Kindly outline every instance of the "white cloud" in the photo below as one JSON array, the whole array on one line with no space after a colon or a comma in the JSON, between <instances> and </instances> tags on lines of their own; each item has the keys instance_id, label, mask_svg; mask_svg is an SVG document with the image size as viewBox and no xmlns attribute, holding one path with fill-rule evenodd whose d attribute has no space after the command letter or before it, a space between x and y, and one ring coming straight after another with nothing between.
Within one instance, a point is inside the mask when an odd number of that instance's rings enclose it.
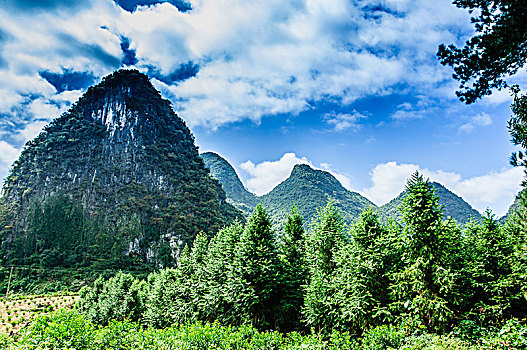
<instances>
[{"instance_id":1,"label":"white cloud","mask_svg":"<svg viewBox=\"0 0 527 350\"><path fill-rule=\"evenodd\" d=\"M8 174L8 170L14 161L19 157L21 150L6 142L0 139L0 179L4 179Z\"/></svg>"},{"instance_id":2,"label":"white cloud","mask_svg":"<svg viewBox=\"0 0 527 350\"><path fill-rule=\"evenodd\" d=\"M420 119L424 117L425 111L418 107L422 107L420 103L414 106L407 102L399 105L391 116L391 118L397 121L405 121L415 119Z\"/></svg>"},{"instance_id":3,"label":"white cloud","mask_svg":"<svg viewBox=\"0 0 527 350\"><path fill-rule=\"evenodd\" d=\"M285 153L278 161L264 161L256 165L250 160L241 164L241 168L251 176L247 181L246 185L249 190L257 195L262 195L267 193L273 189L274 187L288 178L294 165L299 164L307 164L311 166L313 164L304 157L297 157L295 153Z\"/></svg>"},{"instance_id":4,"label":"white cloud","mask_svg":"<svg viewBox=\"0 0 527 350\"><path fill-rule=\"evenodd\" d=\"M38 120L27 124L23 129L19 130L17 134L15 134L15 139L21 141L24 143L38 136L43 129L43 127L47 125L49 123L46 121Z\"/></svg>"},{"instance_id":5,"label":"white cloud","mask_svg":"<svg viewBox=\"0 0 527 350\"><path fill-rule=\"evenodd\" d=\"M487 174L464 179L460 174L438 170L430 170L414 164L399 164L395 162L387 162L374 167L370 173L372 186L363 189L361 193L378 205L382 205L395 197L404 189L406 182L413 172L418 171L433 181L439 182L461 197L481 213L489 207L499 216L504 215L520 189L520 184L523 177L523 170L519 168L508 168L497 171L492 171Z\"/></svg>"},{"instance_id":6,"label":"white cloud","mask_svg":"<svg viewBox=\"0 0 527 350\"><path fill-rule=\"evenodd\" d=\"M356 129L360 128L359 120L367 117L354 110L351 114L349 113L333 113L325 114L324 118L327 124L331 125L335 131L342 131L347 130L351 128Z\"/></svg>"},{"instance_id":7,"label":"white cloud","mask_svg":"<svg viewBox=\"0 0 527 350\"><path fill-rule=\"evenodd\" d=\"M44 70L59 72L64 68L93 73L97 78L119 67L121 57L120 36L130 38L130 48L136 50L137 68L155 67L165 74L173 72L180 64L192 61L200 65L200 71L196 77L168 86L156 82L167 96L171 97L181 115L191 125L207 125L214 129L223 124L246 119L258 121L264 116L284 113L296 114L311 107L309 103L325 100L348 104L361 97L392 93L404 86L434 94L450 83L450 70L438 64L435 54L438 42L456 42L460 32L470 33L467 13L448 2L418 1L411 4L406 1L386 1L381 3L385 10L366 10L371 1L328 0L321 2L306 0L284 1L202 0L193 2L193 11L182 13L169 3L139 7L133 14L123 10L111 0L93 0L80 7L63 7L50 12L13 12L10 7L0 10L0 30L10 39L2 42L1 57L10 64L0 69L0 83L7 91L0 91L0 111L8 111L23 102L20 94L31 94L52 100L56 91L37 72ZM422 115L413 110L398 112L414 119ZM340 121L334 128L346 128L349 123ZM2 79L2 75L12 75L17 79Z\"/></svg>"},{"instance_id":8,"label":"white cloud","mask_svg":"<svg viewBox=\"0 0 527 350\"><path fill-rule=\"evenodd\" d=\"M470 133L471 132L478 126L488 126L492 124L492 120L491 116L486 113L482 112L477 115L473 116L468 122L460 126L459 129L460 132Z\"/></svg>"},{"instance_id":9,"label":"white cloud","mask_svg":"<svg viewBox=\"0 0 527 350\"><path fill-rule=\"evenodd\" d=\"M523 170L519 168L508 168L469 178L464 178L458 173L439 170L430 170L415 164L401 164L394 161L376 165L370 173L372 185L359 191L363 195L378 205L384 204L399 195L404 189L407 181L413 172L418 171L426 177L443 185L456 194L460 196L477 210L482 212L489 208L499 216L504 215L520 189L520 185L523 178ZM321 163L318 167L305 157L300 157L293 153L286 153L277 161L266 161L256 164L250 161L241 164L241 169L247 173L249 177L245 184L248 189L259 196L270 192L274 187L288 178L295 164L307 164L313 168L328 171L347 189L353 191L350 177L334 169L328 163Z\"/></svg>"}]
</instances>

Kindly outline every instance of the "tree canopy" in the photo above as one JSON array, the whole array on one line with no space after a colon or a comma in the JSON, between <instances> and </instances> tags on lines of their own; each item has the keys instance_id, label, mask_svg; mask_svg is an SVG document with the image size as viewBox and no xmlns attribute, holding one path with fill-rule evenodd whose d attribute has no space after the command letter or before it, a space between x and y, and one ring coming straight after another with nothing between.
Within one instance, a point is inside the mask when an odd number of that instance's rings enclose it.
<instances>
[{"instance_id":1,"label":"tree canopy","mask_svg":"<svg viewBox=\"0 0 527 350\"><path fill-rule=\"evenodd\" d=\"M523 0L454 0L453 2L457 7L467 9L474 15L471 19L476 31L475 35L467 41L463 47L459 48L452 44L447 46L441 43L437 54L441 63L452 67L454 71L453 77L460 82L460 88L456 93L460 100L468 104L472 103L481 98L492 93L492 89L501 89L509 86L506 79L520 70L525 64L527 60L527 3Z\"/></svg>"}]
</instances>

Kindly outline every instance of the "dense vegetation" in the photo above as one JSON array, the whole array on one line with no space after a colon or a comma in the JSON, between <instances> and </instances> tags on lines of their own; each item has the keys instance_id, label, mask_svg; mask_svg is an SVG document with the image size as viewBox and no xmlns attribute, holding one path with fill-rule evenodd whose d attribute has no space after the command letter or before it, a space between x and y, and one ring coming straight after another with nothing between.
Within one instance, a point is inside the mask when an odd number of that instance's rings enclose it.
<instances>
[{"instance_id":1,"label":"dense vegetation","mask_svg":"<svg viewBox=\"0 0 527 350\"><path fill-rule=\"evenodd\" d=\"M200 155L204 162L206 167L210 170L212 176L220 182L225 192L228 201L230 201L235 207L239 209L247 216L253 211L258 202L258 198L244 187L233 167L223 158L217 154L212 152L205 152Z\"/></svg>"},{"instance_id":2,"label":"dense vegetation","mask_svg":"<svg viewBox=\"0 0 527 350\"><path fill-rule=\"evenodd\" d=\"M443 209L443 213L445 217L450 217L460 224L465 224L472 220L481 220L481 214L470 206L469 204L460 197L447 189L442 185L436 182L431 182L436 194L439 198L439 203ZM399 209L404 197L408 194L404 190L400 195L384 205L380 207L380 217L387 221L390 218L399 218L401 215Z\"/></svg>"},{"instance_id":3,"label":"dense vegetation","mask_svg":"<svg viewBox=\"0 0 527 350\"><path fill-rule=\"evenodd\" d=\"M191 244L198 232L204 231L210 236L235 219L243 219L241 213L225 201L225 194L218 182L210 177L199 155L190 131L144 75L136 71L121 70L109 75L99 84L90 88L65 114L51 122L37 138L28 142L5 182L0 207L0 262L37 266L48 268L57 266L80 267L95 264L101 260L118 267L139 262L165 266L171 266L183 244Z\"/></svg>"},{"instance_id":4,"label":"dense vegetation","mask_svg":"<svg viewBox=\"0 0 527 350\"><path fill-rule=\"evenodd\" d=\"M341 350L378 350L389 349L414 350L421 349L440 350L455 349L459 350L486 349L520 349L526 346L527 328L514 321L507 322L501 329L487 331L477 328L460 328L448 335L439 335L423 333L409 335L407 327L381 326L367 330L360 338L348 333L335 331L327 339L316 333L304 335L295 332L284 334L274 331L261 331L246 325L237 327L221 325L217 323L209 324L199 322L183 325L175 325L165 329L145 328L135 322L125 321L113 321L103 327L98 327L89 321L84 316L74 312L60 311L53 315L40 317L16 339L0 334L0 349L75 349L79 350L128 349L170 349L193 350L213 349L224 350ZM478 345L473 345L476 333L479 337Z\"/></svg>"},{"instance_id":5,"label":"dense vegetation","mask_svg":"<svg viewBox=\"0 0 527 350\"><path fill-rule=\"evenodd\" d=\"M399 209L401 221L384 221L371 209L364 209L352 224L340 210L338 197L316 213L305 232L301 207L292 210L278 232L274 231L271 217L261 205L257 206L247 223L238 222L224 228L216 235L198 234L192 245L188 241L175 267L154 272L145 279L122 272L108 279L99 277L92 286L82 290L76 311L62 311L39 317L16 337L0 336L0 349L39 349L62 348L87 349L129 348L138 349L430 349L527 349L527 194L524 188L517 200L517 210L501 225L488 210L481 219L462 226L444 216L435 186L416 173L409 181ZM516 72L525 62L525 3L518 0L488 1L454 0L456 5L475 11L476 36L462 49L442 47L439 53L444 63L453 66L462 88L458 95L469 103L489 93L491 88L508 86L502 76ZM61 238L60 249L71 252L74 243L67 241L67 231L88 226L80 214L84 209L67 194L59 192L58 196L26 208L31 215L19 226L28 225L38 234L32 245L50 249L55 236ZM527 148L527 96L519 94L519 88L513 88L515 98L509 130L515 144ZM513 164L527 167L526 155L520 151L512 157ZM84 231L71 233L75 243L88 244ZM49 261L67 258L54 254L34 258ZM10 226L9 209L4 208L2 223ZM53 218L60 219L51 232L47 227ZM306 170L302 176L315 173L300 167L296 171ZM38 220L31 216L43 212ZM321 183L308 189L315 191ZM32 193L23 191L21 198Z\"/></svg>"},{"instance_id":6,"label":"dense vegetation","mask_svg":"<svg viewBox=\"0 0 527 350\"><path fill-rule=\"evenodd\" d=\"M245 189L235 171L227 161L215 153L208 152L201 155L212 174L222 185L226 192L227 200L244 213L247 218L260 200L266 207L274 223L280 225L293 205L297 206L300 213L308 222L316 216L317 208L324 206L329 198L333 199L345 220L349 224L358 217L361 211L367 207L378 209L380 218L385 221L391 218L399 218L401 214L398 209L406 193L402 192L399 196L379 208L360 194L346 190L329 172L311 169L308 165L300 165L294 168L289 178L279 185L268 194L257 197ZM482 215L461 198L440 184L433 182L436 193L447 217L451 217L459 223L463 225L472 219L479 220Z\"/></svg>"},{"instance_id":7,"label":"dense vegetation","mask_svg":"<svg viewBox=\"0 0 527 350\"><path fill-rule=\"evenodd\" d=\"M462 228L450 219L444 219L432 184L416 173L407 184L407 196L403 199L401 223L393 221L383 223L372 209L364 210L358 220L348 227L333 202L318 211L308 232L304 232L302 219L295 209L287 218L280 234L274 232L270 217L259 204L245 225L238 223L225 228L209 241L205 235L200 235L191 249L185 249L176 267L151 274L145 282L123 272L108 280L99 279L92 288L84 288L77 308L89 322L98 325L113 325L112 321L130 320L144 327L163 328L197 322L218 322L222 327L247 326L260 330L297 331L303 334L312 330L325 342L336 334L366 338L377 331L379 337L393 333L401 339L394 348L402 346L404 337L421 335L432 339L436 333L444 343L454 334L468 342L465 348L503 327L513 327L516 332L526 332L521 322L527 315L526 285L527 273L527 240L515 216L503 226L488 212L480 222L472 222Z\"/></svg>"}]
</instances>

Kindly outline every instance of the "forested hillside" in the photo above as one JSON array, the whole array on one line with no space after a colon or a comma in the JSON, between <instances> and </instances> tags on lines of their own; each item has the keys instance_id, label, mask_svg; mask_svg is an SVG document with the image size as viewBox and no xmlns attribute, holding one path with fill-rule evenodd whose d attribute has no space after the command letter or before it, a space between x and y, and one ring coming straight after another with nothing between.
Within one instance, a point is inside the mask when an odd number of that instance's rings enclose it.
<instances>
[{"instance_id":1,"label":"forested hillside","mask_svg":"<svg viewBox=\"0 0 527 350\"><path fill-rule=\"evenodd\" d=\"M521 200L522 196L525 196L526 191L524 190L517 195L506 214L500 219L500 222L504 223L513 215L517 213L520 208L521 204Z\"/></svg>"},{"instance_id":2,"label":"forested hillside","mask_svg":"<svg viewBox=\"0 0 527 350\"><path fill-rule=\"evenodd\" d=\"M289 178L277 186L268 194L258 197L246 190L233 168L227 161L217 154L209 152L201 155L206 165L211 171L211 175L221 183L226 192L227 199L247 216L251 213L258 202L263 203L268 210L274 223L279 224L286 216L293 206L297 206L300 214L308 220L312 219L316 214L316 208L323 207L330 197L341 212L347 223L351 223L366 206L378 210L382 221L390 218L399 219L401 214L398 209L407 193L403 191L400 195L381 207L378 207L366 198L357 193L346 190L330 173L320 170L315 170L306 165L299 165L295 166ZM481 220L481 214L473 208L464 200L437 182L433 182L436 193L439 197L439 201L444 211L445 217L451 217L459 223L464 224L471 220Z\"/></svg>"},{"instance_id":3,"label":"forested hillside","mask_svg":"<svg viewBox=\"0 0 527 350\"><path fill-rule=\"evenodd\" d=\"M420 348L427 343L434 349L520 349L527 345L525 336L527 329L517 321L527 316L524 279L527 274L526 240L519 225L509 221L504 227L489 215L464 227L444 219L433 185L417 173L408 181L406 193L401 205L401 225L395 222L383 223L372 209L364 210L356 222L347 228L339 210L331 203L320 209L308 232L304 230L302 218L295 209L286 217L280 233L274 231L270 216L262 205L258 205L246 224L235 224L222 230L210 240L204 235L198 236L193 248L185 250L176 268L155 272L144 282L122 273L106 281L100 278L93 287L82 290L78 310L90 324L113 327L112 320L130 320L141 326L162 329L191 322L196 332L206 332L200 322L217 321L215 328L249 326L260 331L271 330L309 332L310 328L324 344L349 349ZM288 340L273 338L283 347ZM309 341L297 336L295 342Z\"/></svg>"},{"instance_id":4,"label":"forested hillside","mask_svg":"<svg viewBox=\"0 0 527 350\"><path fill-rule=\"evenodd\" d=\"M231 164L219 155L212 152L205 152L200 155L204 162L206 167L210 170L212 176L220 182L226 194L227 201L233 204L237 208L241 210L246 216L250 215L259 201L257 197L246 189L243 185Z\"/></svg>"},{"instance_id":5,"label":"forested hillside","mask_svg":"<svg viewBox=\"0 0 527 350\"><path fill-rule=\"evenodd\" d=\"M286 180L279 184L271 191L261 197L261 203L267 208L269 208L269 214L274 222L282 222L293 207L297 207L300 215L309 223L317 214L317 209L324 206L329 199L333 200L335 207L340 210L346 223L350 223L358 217L364 208L376 208L375 204L359 194L345 189L335 177L329 173L321 170L316 170L305 164L299 164L294 166L290 175Z\"/></svg>"},{"instance_id":6,"label":"forested hillside","mask_svg":"<svg viewBox=\"0 0 527 350\"><path fill-rule=\"evenodd\" d=\"M473 208L465 201L460 197L446 188L442 185L436 182L432 182L435 192L439 198L439 203L442 207L444 216L453 218L457 223L464 224L472 220L481 221L481 214ZM407 192L403 191L400 195L384 205L380 207L380 215L385 221L389 218L400 218L402 214L399 209L403 199L407 196Z\"/></svg>"},{"instance_id":7,"label":"forested hillside","mask_svg":"<svg viewBox=\"0 0 527 350\"><path fill-rule=\"evenodd\" d=\"M211 236L222 227L237 218L242 219L241 213L225 201L225 194L218 182L210 177L199 155L192 136L185 124L173 111L169 101L163 99L144 74L131 70L120 70L108 76L99 84L90 88L66 113L51 122L37 138L28 142L5 182L3 190L0 239L2 260L18 264L37 263L47 267L71 265L85 266L100 260L127 265L122 259L134 259L166 266L173 264L183 245L190 244L200 230Z\"/></svg>"}]
</instances>

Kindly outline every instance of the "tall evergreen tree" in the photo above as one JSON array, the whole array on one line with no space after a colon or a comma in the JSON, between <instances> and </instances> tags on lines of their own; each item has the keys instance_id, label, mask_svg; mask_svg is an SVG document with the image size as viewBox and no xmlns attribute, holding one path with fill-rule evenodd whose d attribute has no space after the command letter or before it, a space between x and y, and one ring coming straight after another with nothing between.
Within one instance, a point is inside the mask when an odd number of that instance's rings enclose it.
<instances>
[{"instance_id":1,"label":"tall evergreen tree","mask_svg":"<svg viewBox=\"0 0 527 350\"><path fill-rule=\"evenodd\" d=\"M180 324L195 321L198 314L197 305L193 298L193 267L190 262L190 251L186 245L182 253L179 258L177 267L165 269L153 274L149 275L148 282L148 295L146 303L146 311L143 316L143 322L149 326L160 328L168 327L173 324Z\"/></svg>"},{"instance_id":2,"label":"tall evergreen tree","mask_svg":"<svg viewBox=\"0 0 527 350\"><path fill-rule=\"evenodd\" d=\"M329 333L339 323L339 306L334 298L335 292L334 275L336 268L336 263L335 254L343 245L347 239L345 235L345 223L339 212L330 200L326 207L318 210L318 215L313 221L310 232L307 236L306 241L306 260L309 274L308 283L306 287L304 307L303 311L305 324L309 327L314 327L322 332Z\"/></svg>"},{"instance_id":3,"label":"tall evergreen tree","mask_svg":"<svg viewBox=\"0 0 527 350\"><path fill-rule=\"evenodd\" d=\"M386 322L391 319L388 309L390 301L390 294L388 286L390 285L390 276L394 269L398 256L397 241L398 237L390 232L386 226L380 222L377 214L370 209L366 209L361 215L359 219L351 228L352 241L341 249L337 255L336 292L335 298L338 302L340 309L340 325L357 332L361 332L372 326Z\"/></svg>"},{"instance_id":4,"label":"tall evergreen tree","mask_svg":"<svg viewBox=\"0 0 527 350\"><path fill-rule=\"evenodd\" d=\"M237 320L237 316L234 310L234 299L232 295L232 288L234 276L234 266L236 247L244 230L244 226L239 222L236 222L230 226L226 227L219 231L217 235L212 238L209 244L207 259L205 265L205 269L206 287L207 291L204 297L204 304L203 308L204 316L207 321L213 322L217 320L224 324L234 324Z\"/></svg>"},{"instance_id":5,"label":"tall evergreen tree","mask_svg":"<svg viewBox=\"0 0 527 350\"><path fill-rule=\"evenodd\" d=\"M282 266L282 271L281 324L281 330L290 331L300 329L300 313L304 302L303 293L303 287L306 283L307 273L305 258L303 220L294 207L289 215L288 215L283 228L283 234L280 241L280 255Z\"/></svg>"},{"instance_id":6,"label":"tall evergreen tree","mask_svg":"<svg viewBox=\"0 0 527 350\"><path fill-rule=\"evenodd\" d=\"M237 246L235 252L233 265L234 269L233 289L234 305L233 309L241 323L246 323L263 328L275 328L279 309L280 263L277 249L275 245L275 234L272 227L271 219L261 204L258 204L248 221Z\"/></svg>"},{"instance_id":7,"label":"tall evergreen tree","mask_svg":"<svg viewBox=\"0 0 527 350\"><path fill-rule=\"evenodd\" d=\"M467 241L467 250L470 257L469 269L471 280L472 293L471 304L471 317L486 323L498 323L511 317L524 317L527 310L527 306L524 300L525 267L518 269L522 264L517 262L525 262L526 258L522 256L523 240L517 226L511 224L507 230L497 221L491 212L487 209L482 223L466 231Z\"/></svg>"},{"instance_id":8,"label":"tall evergreen tree","mask_svg":"<svg viewBox=\"0 0 527 350\"><path fill-rule=\"evenodd\" d=\"M449 234L444 231L450 226L444 226L442 212L433 188L432 184L416 171L406 185L408 194L403 201L402 209L404 249L403 258L403 269L395 274L395 283L391 286L396 300L392 306L404 315L414 317L416 321L425 326L431 331L439 331L448 326L453 314L451 307L448 302L447 295L453 290L454 282L454 275L449 269L447 261L444 236Z\"/></svg>"}]
</instances>

